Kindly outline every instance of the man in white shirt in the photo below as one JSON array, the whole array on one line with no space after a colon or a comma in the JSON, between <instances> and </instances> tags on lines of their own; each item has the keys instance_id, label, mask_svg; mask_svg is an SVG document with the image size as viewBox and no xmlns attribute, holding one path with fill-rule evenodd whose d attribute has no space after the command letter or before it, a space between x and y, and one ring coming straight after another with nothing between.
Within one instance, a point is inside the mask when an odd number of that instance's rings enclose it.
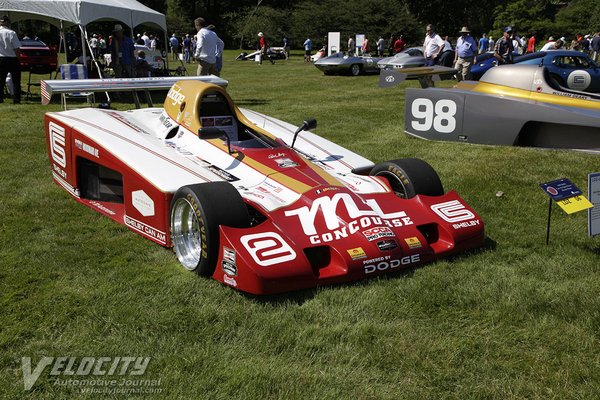
<instances>
[{"instance_id":1,"label":"man in white shirt","mask_svg":"<svg viewBox=\"0 0 600 400\"><path fill-rule=\"evenodd\" d=\"M8 16L3 16L0 20L0 103L4 102L4 85L9 72L12 78L14 90L13 101L15 104L19 104L21 99L21 76L20 63L18 58L20 51L21 44L15 32L9 28L9 20Z\"/></svg>"},{"instance_id":2,"label":"man in white shirt","mask_svg":"<svg viewBox=\"0 0 600 400\"><path fill-rule=\"evenodd\" d=\"M198 63L197 75L205 75L216 74L216 57L219 52L218 45L218 38L215 32L210 30L205 27L206 23L203 18L199 17L194 20L196 29L198 29L196 50L195 53L195 57Z\"/></svg>"},{"instance_id":3,"label":"man in white shirt","mask_svg":"<svg viewBox=\"0 0 600 400\"><path fill-rule=\"evenodd\" d=\"M436 60L444 49L445 43L439 35L434 32L433 24L428 24L426 28L426 35L423 46L423 51L425 58L425 66L430 66L435 65Z\"/></svg>"},{"instance_id":4,"label":"man in white shirt","mask_svg":"<svg viewBox=\"0 0 600 400\"><path fill-rule=\"evenodd\" d=\"M562 43L561 39L559 39L555 41L549 41L542 47L540 51L557 50L563 47L563 41Z\"/></svg>"},{"instance_id":5,"label":"man in white shirt","mask_svg":"<svg viewBox=\"0 0 600 400\"><path fill-rule=\"evenodd\" d=\"M147 36L147 32L144 32L142 36L141 37L142 41L143 39L144 41L145 46L149 47L150 49L151 41L148 35Z\"/></svg>"}]
</instances>

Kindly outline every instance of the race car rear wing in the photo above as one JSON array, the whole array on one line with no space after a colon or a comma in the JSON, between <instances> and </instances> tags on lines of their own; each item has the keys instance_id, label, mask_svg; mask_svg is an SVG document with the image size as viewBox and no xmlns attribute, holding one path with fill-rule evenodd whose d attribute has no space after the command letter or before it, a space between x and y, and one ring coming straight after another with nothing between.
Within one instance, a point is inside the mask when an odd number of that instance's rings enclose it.
<instances>
[{"instance_id":1,"label":"race car rear wing","mask_svg":"<svg viewBox=\"0 0 600 400\"><path fill-rule=\"evenodd\" d=\"M379 86L382 88L392 87L402 82L407 79L418 79L422 88L426 88L430 86L430 81L440 80L440 76L453 75L459 71L453 68L436 65L436 66L393 69L382 69L380 72Z\"/></svg>"},{"instance_id":2,"label":"race car rear wing","mask_svg":"<svg viewBox=\"0 0 600 400\"><path fill-rule=\"evenodd\" d=\"M133 91L136 107L141 108L137 96L137 91L168 90L176 81L195 80L215 84L226 88L229 82L214 75L207 76L187 76L165 77L129 78L99 79L57 80L42 80L40 85L41 91L42 105L48 105L53 94L73 93L82 92L110 92ZM150 96L147 96L150 106L152 106Z\"/></svg>"}]
</instances>

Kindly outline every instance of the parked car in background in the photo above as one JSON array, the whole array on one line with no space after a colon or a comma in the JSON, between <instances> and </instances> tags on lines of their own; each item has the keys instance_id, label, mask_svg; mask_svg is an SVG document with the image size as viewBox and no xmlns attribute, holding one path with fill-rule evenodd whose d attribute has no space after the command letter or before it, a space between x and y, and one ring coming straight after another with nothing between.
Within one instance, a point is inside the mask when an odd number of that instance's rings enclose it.
<instances>
[{"instance_id":1,"label":"parked car in background","mask_svg":"<svg viewBox=\"0 0 600 400\"><path fill-rule=\"evenodd\" d=\"M387 57L380 60L377 66L382 69L409 68L423 66L425 65L425 61L422 50L422 47L413 47L404 50L398 53L391 57Z\"/></svg>"},{"instance_id":2,"label":"parked car in background","mask_svg":"<svg viewBox=\"0 0 600 400\"><path fill-rule=\"evenodd\" d=\"M487 70L497 65L497 59L493 56L494 52L488 52L477 55L475 58L475 61L471 69L472 80L479 80Z\"/></svg>"},{"instance_id":3,"label":"parked car in background","mask_svg":"<svg viewBox=\"0 0 600 400\"><path fill-rule=\"evenodd\" d=\"M349 56L339 52L327 57L323 57L317 60L314 64L319 70L323 71L325 75L340 74L349 74L353 76L357 76L362 74L375 73L379 73L378 62L382 59L369 56Z\"/></svg>"},{"instance_id":4,"label":"parked car in background","mask_svg":"<svg viewBox=\"0 0 600 400\"><path fill-rule=\"evenodd\" d=\"M19 56L19 59L22 71L30 71L34 73L42 74L49 73L57 69L58 58L56 50L49 47L43 42L39 40L33 40L27 39L25 40L21 40L21 52Z\"/></svg>"},{"instance_id":5,"label":"parked car in background","mask_svg":"<svg viewBox=\"0 0 600 400\"><path fill-rule=\"evenodd\" d=\"M553 50L551 51L537 52L521 56L515 61L519 64L525 64L544 65L548 70L552 79L553 79L561 86L569 89L595 93L600 93L600 68L586 53L569 50Z\"/></svg>"}]
</instances>

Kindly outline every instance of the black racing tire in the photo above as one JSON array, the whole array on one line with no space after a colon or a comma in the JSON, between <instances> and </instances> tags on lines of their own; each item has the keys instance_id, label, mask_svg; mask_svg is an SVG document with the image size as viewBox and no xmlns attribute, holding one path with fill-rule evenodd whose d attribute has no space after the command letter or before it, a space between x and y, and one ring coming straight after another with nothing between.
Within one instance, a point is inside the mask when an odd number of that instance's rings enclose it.
<instances>
[{"instance_id":1,"label":"black racing tire","mask_svg":"<svg viewBox=\"0 0 600 400\"><path fill-rule=\"evenodd\" d=\"M362 69L361 65L357 64L352 64L350 68L350 74L353 76L358 76L362 73Z\"/></svg>"},{"instance_id":2,"label":"black racing tire","mask_svg":"<svg viewBox=\"0 0 600 400\"><path fill-rule=\"evenodd\" d=\"M426 162L420 159L414 158L405 158L407 159L392 160L375 165L370 172L370 176L379 176L387 179L392 189L398 197L405 198L411 198L417 195L440 196L444 194L444 190L437 172Z\"/></svg>"},{"instance_id":3,"label":"black racing tire","mask_svg":"<svg viewBox=\"0 0 600 400\"><path fill-rule=\"evenodd\" d=\"M210 182L184 186L177 190L172 199L170 210L171 235L174 249L178 259L187 270L194 271L203 276L210 277L214 272L219 256L219 225L231 227L242 228L249 226L249 219L248 210L239 192L229 182Z\"/></svg>"}]
</instances>

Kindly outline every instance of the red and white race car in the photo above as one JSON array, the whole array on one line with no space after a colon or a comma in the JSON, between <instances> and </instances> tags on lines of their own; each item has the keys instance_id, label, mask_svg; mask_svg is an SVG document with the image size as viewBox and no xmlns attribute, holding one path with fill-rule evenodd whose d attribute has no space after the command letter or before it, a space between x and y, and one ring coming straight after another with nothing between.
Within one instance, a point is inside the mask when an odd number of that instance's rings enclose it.
<instances>
[{"instance_id":1,"label":"red and white race car","mask_svg":"<svg viewBox=\"0 0 600 400\"><path fill-rule=\"evenodd\" d=\"M185 268L251 294L268 294L309 288L321 285L358 280L410 267L482 245L484 238L483 221L453 190L445 194L437 173L424 160L402 159L377 164L308 131L316 126L315 120L307 120L300 128L249 110L237 108L224 88L203 82L181 81L172 86L162 107L123 112L93 108L47 113L45 119L49 156L54 180L78 201L165 247L173 247L178 258Z\"/></svg>"}]
</instances>

